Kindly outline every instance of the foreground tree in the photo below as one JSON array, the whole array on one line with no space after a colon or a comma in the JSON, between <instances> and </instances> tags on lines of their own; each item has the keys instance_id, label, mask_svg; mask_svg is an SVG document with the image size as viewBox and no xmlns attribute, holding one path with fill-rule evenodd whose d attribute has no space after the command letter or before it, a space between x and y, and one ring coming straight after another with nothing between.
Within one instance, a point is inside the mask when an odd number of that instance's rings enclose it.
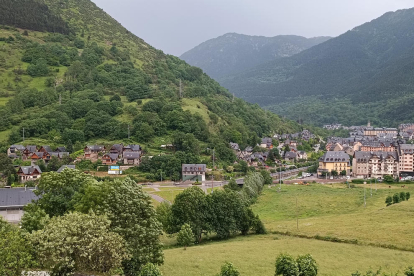
<instances>
[{"instance_id":1,"label":"foreground tree","mask_svg":"<svg viewBox=\"0 0 414 276\"><path fill-rule=\"evenodd\" d=\"M44 175L40 180L37 190L34 191L39 198L36 204L38 204L50 217L63 215L69 211L74 211L74 206L77 200L74 200L74 196L89 183L95 180L91 176L83 173L78 170L65 169L64 171L60 173L52 172Z\"/></svg>"},{"instance_id":2,"label":"foreground tree","mask_svg":"<svg viewBox=\"0 0 414 276\"><path fill-rule=\"evenodd\" d=\"M111 222L110 228L113 232L117 233L125 239L131 258L123 262L124 272L128 275L137 275L143 266L148 263L159 264L163 264L163 256L162 249L159 237L162 233L162 226L152 205L150 196L143 191L142 188L129 178L123 180L117 179L112 181L91 183L84 189L85 193L76 205L76 209L86 213L92 210L99 214L106 215Z\"/></svg>"},{"instance_id":3,"label":"foreground tree","mask_svg":"<svg viewBox=\"0 0 414 276\"><path fill-rule=\"evenodd\" d=\"M26 241L17 227L11 225L4 221L0 215L0 275L9 276L22 275L22 271L35 265L32 253L32 248L29 242Z\"/></svg>"},{"instance_id":4,"label":"foreground tree","mask_svg":"<svg viewBox=\"0 0 414 276\"><path fill-rule=\"evenodd\" d=\"M21 225L22 229L30 233L34 231L42 230L48 223L50 219L48 214L42 209L37 205L33 203L31 203L24 207L24 214L21 221Z\"/></svg>"},{"instance_id":5,"label":"foreground tree","mask_svg":"<svg viewBox=\"0 0 414 276\"><path fill-rule=\"evenodd\" d=\"M187 223L190 225L193 233L197 242L201 241L202 234L210 230L209 219L209 215L208 204L206 196L203 190L198 187L192 187L185 190L181 193L177 195L171 209L172 216L172 220L175 227L174 231L177 232L181 227L183 225Z\"/></svg>"},{"instance_id":6,"label":"foreground tree","mask_svg":"<svg viewBox=\"0 0 414 276\"><path fill-rule=\"evenodd\" d=\"M300 256L297 258L297 262L299 270L299 276L316 276L318 272L318 269L316 261L313 258L310 254L308 254Z\"/></svg>"},{"instance_id":7,"label":"foreground tree","mask_svg":"<svg viewBox=\"0 0 414 276\"><path fill-rule=\"evenodd\" d=\"M109 231L111 222L103 216L98 216L92 213L90 214L70 213L63 216L55 217L46 225L44 229L32 233L30 238L35 247L37 254L39 260L44 267L49 268L55 273L59 273L65 271L93 271L103 273L109 272L113 269L121 267L122 261L130 258L125 247L125 240L119 235Z\"/></svg>"}]
</instances>

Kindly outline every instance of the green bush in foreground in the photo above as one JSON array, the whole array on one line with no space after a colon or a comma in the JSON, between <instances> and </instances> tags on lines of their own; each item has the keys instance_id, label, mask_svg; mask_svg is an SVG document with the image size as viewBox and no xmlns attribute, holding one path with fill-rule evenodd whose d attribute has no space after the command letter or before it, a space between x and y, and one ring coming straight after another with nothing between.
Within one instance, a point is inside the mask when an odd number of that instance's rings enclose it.
<instances>
[{"instance_id":1,"label":"green bush in foreground","mask_svg":"<svg viewBox=\"0 0 414 276\"><path fill-rule=\"evenodd\" d=\"M158 266L155 265L151 263L149 263L142 267L140 274L138 275L141 276L162 276L162 274L158 267Z\"/></svg>"},{"instance_id":2,"label":"green bush in foreground","mask_svg":"<svg viewBox=\"0 0 414 276\"><path fill-rule=\"evenodd\" d=\"M234 267L232 263L226 262L221 268L221 272L216 276L239 276L240 274L238 270Z\"/></svg>"},{"instance_id":3,"label":"green bush in foreground","mask_svg":"<svg viewBox=\"0 0 414 276\"><path fill-rule=\"evenodd\" d=\"M284 276L316 276L318 272L318 268L316 262L310 254L302 255L298 256L296 260L290 255L286 254L280 254L276 261L276 271L275 276L281 275Z\"/></svg>"},{"instance_id":4,"label":"green bush in foreground","mask_svg":"<svg viewBox=\"0 0 414 276\"><path fill-rule=\"evenodd\" d=\"M178 234L177 239L177 243L182 246L184 246L184 249L186 249L186 247L194 243L195 238L191 228L189 224L185 223L187 224L182 225L181 229Z\"/></svg>"}]
</instances>

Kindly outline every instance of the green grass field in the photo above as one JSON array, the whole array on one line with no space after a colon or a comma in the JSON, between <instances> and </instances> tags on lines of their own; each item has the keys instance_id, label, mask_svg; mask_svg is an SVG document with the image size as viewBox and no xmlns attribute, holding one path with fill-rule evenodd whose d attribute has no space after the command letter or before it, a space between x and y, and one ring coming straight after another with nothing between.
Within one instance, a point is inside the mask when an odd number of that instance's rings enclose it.
<instances>
[{"instance_id":1,"label":"green grass field","mask_svg":"<svg viewBox=\"0 0 414 276\"><path fill-rule=\"evenodd\" d=\"M371 268L376 269L382 267L384 272L401 272L409 265L414 264L414 253L373 247L334 243L321 241L278 236L273 235L238 237L232 240L191 247L186 250L179 248L165 250L165 264L161 267L165 276L198 275L214 276L219 272L221 266L227 261L232 262L239 270L242 276L253 276L257 275L268 276L273 276L275 269L275 260L278 254L286 252L295 256L302 254L311 253L319 265L319 275L330 275L349 276L356 271L365 271Z\"/></svg>"},{"instance_id":2,"label":"green grass field","mask_svg":"<svg viewBox=\"0 0 414 276\"><path fill-rule=\"evenodd\" d=\"M263 193L252 207L255 213L259 215L270 234L258 236L237 237L227 241L209 242L189 248L185 251L181 248L165 249L165 264L162 268L165 276L186 275L214 275L218 273L221 265L226 261L233 262L243 275L274 275L274 263L277 255L282 252L294 255L310 253L315 257L320 269L319 275L350 275L354 272L382 268L383 272L402 273L403 269L414 264L414 198L388 207L384 203L387 196L401 191L414 193L414 185L408 185L404 188L396 184L390 186L383 184L372 185L372 198L369 184L365 185L366 207L364 207L364 185L357 185L349 190L345 184L326 185L312 184L311 186L293 185L282 185L282 191L278 192L276 187L265 187ZM338 243L319 240L312 238L318 236L325 238L339 238L349 243ZM174 241L166 239L166 244L171 245ZM349 242L358 242L350 245Z\"/></svg>"}]
</instances>

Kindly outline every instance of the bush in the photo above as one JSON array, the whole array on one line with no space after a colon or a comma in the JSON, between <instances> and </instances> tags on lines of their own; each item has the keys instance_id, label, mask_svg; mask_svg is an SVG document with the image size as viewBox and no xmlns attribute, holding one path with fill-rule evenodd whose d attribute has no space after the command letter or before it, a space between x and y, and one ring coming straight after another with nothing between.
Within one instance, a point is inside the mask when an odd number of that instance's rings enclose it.
<instances>
[{"instance_id":1,"label":"bush","mask_svg":"<svg viewBox=\"0 0 414 276\"><path fill-rule=\"evenodd\" d=\"M405 201L406 199L406 193L404 192L400 192L400 201Z\"/></svg>"},{"instance_id":2,"label":"bush","mask_svg":"<svg viewBox=\"0 0 414 276\"><path fill-rule=\"evenodd\" d=\"M141 270L139 276L162 276L162 274L158 267L158 266L155 265L151 263L147 263Z\"/></svg>"},{"instance_id":3,"label":"bush","mask_svg":"<svg viewBox=\"0 0 414 276\"><path fill-rule=\"evenodd\" d=\"M306 254L306 255L299 256L297 259L297 263L299 268L299 276L316 276L318 271L318 268L316 262L310 254Z\"/></svg>"},{"instance_id":4,"label":"bush","mask_svg":"<svg viewBox=\"0 0 414 276\"><path fill-rule=\"evenodd\" d=\"M393 195L393 204L399 203L400 201L400 195L397 193Z\"/></svg>"},{"instance_id":5,"label":"bush","mask_svg":"<svg viewBox=\"0 0 414 276\"><path fill-rule=\"evenodd\" d=\"M288 276L295 276L299 275L299 268L297 263L295 259L291 256L287 254L281 254L277 257L276 262L276 269L275 276L279 275Z\"/></svg>"},{"instance_id":6,"label":"bush","mask_svg":"<svg viewBox=\"0 0 414 276\"><path fill-rule=\"evenodd\" d=\"M414 276L414 271L413 267L409 267L405 270L404 274L407 276Z\"/></svg>"},{"instance_id":7,"label":"bush","mask_svg":"<svg viewBox=\"0 0 414 276\"><path fill-rule=\"evenodd\" d=\"M388 195L385 202L387 207L388 206L389 206L393 204L393 197L389 196Z\"/></svg>"},{"instance_id":8,"label":"bush","mask_svg":"<svg viewBox=\"0 0 414 276\"><path fill-rule=\"evenodd\" d=\"M226 262L221 268L221 272L216 276L239 276L240 274L236 268L234 267L232 263Z\"/></svg>"},{"instance_id":9,"label":"bush","mask_svg":"<svg viewBox=\"0 0 414 276\"><path fill-rule=\"evenodd\" d=\"M408 201L410 198L410 192L406 192L406 200Z\"/></svg>"},{"instance_id":10,"label":"bush","mask_svg":"<svg viewBox=\"0 0 414 276\"><path fill-rule=\"evenodd\" d=\"M186 224L182 225L181 229L178 234L177 239L177 243L182 246L184 246L184 249L187 249L185 248L193 243L194 243L195 238L191 228L189 224Z\"/></svg>"}]
</instances>

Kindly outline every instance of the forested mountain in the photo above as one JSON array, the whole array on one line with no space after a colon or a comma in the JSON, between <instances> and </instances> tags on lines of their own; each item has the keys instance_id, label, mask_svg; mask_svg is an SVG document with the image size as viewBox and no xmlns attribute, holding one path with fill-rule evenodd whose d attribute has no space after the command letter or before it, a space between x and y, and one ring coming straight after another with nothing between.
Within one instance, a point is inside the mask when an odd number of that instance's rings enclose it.
<instances>
[{"instance_id":1,"label":"forested mountain","mask_svg":"<svg viewBox=\"0 0 414 276\"><path fill-rule=\"evenodd\" d=\"M89 0L44 0L40 2L25 0L3 0L13 18L0 27L0 139L9 139L4 145L22 142L23 129L27 143L74 144L80 148L87 143L99 141L117 141L127 143L138 143L159 149L160 145L174 142L177 150L187 150L197 154L202 148L211 147L222 148L222 159L229 151L227 142L234 141L244 146L256 144L259 138L274 132L288 132L300 130L299 125L238 99L234 99L229 93L200 69L189 65L178 58L155 49L128 31ZM44 27L47 31L54 20L63 20L61 26L67 26L68 31L56 32L37 31ZM23 25L26 16L39 25ZM28 11L26 15L20 11Z\"/></svg>"},{"instance_id":2,"label":"forested mountain","mask_svg":"<svg viewBox=\"0 0 414 276\"><path fill-rule=\"evenodd\" d=\"M252 36L234 33L227 33L225 35L209 40L186 52L180 58L184 60L191 65L199 67L205 71L208 75L217 80L227 76L245 71L258 65L284 57L288 57L328 40L330 37L305 38L300 36L288 35L283 35L272 37L256 36Z\"/></svg>"},{"instance_id":3,"label":"forested mountain","mask_svg":"<svg viewBox=\"0 0 414 276\"><path fill-rule=\"evenodd\" d=\"M362 124L369 120L377 125L384 124L390 124L395 125L401 122L414 121L414 111L412 107L414 102L414 8L387 13L379 18L353 29L338 37L304 51L294 56L265 64L243 73L228 78L220 83L237 95L249 101L268 107L279 114L283 114L295 119L303 119L307 122L318 124L337 122L347 124Z\"/></svg>"}]
</instances>

